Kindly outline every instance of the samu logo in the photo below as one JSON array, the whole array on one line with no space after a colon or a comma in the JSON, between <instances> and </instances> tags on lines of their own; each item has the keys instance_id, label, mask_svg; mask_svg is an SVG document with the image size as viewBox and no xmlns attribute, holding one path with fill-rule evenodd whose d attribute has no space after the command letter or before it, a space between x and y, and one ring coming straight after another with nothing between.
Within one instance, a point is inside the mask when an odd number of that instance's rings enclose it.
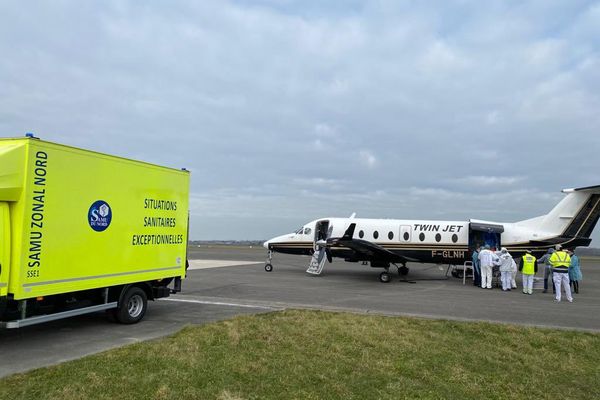
<instances>
[{"instance_id":1,"label":"samu logo","mask_svg":"<svg viewBox=\"0 0 600 400\"><path fill-rule=\"evenodd\" d=\"M88 212L88 222L91 228L96 231L99 232L106 230L109 226L111 222L112 218L112 212L110 207L106 201L98 200L92 204Z\"/></svg>"}]
</instances>

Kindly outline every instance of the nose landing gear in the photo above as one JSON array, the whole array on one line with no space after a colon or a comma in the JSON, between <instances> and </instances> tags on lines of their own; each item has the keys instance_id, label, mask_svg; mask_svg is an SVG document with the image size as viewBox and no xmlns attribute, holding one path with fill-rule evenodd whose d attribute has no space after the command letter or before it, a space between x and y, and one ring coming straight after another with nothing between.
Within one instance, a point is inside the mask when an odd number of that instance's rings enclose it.
<instances>
[{"instance_id":1,"label":"nose landing gear","mask_svg":"<svg viewBox=\"0 0 600 400\"><path fill-rule=\"evenodd\" d=\"M271 264L272 258L272 252L273 251L269 250L267 260L265 265L264 268L266 272L272 272L273 270L273 265Z\"/></svg>"}]
</instances>

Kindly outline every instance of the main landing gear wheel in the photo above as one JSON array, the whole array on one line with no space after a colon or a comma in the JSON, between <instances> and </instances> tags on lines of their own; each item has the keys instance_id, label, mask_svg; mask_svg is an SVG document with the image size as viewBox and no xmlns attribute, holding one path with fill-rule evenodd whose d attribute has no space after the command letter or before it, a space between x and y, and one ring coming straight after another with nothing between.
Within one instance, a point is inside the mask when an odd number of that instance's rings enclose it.
<instances>
[{"instance_id":1,"label":"main landing gear wheel","mask_svg":"<svg viewBox=\"0 0 600 400\"><path fill-rule=\"evenodd\" d=\"M389 283L391 280L392 279L390 274L388 272L384 271L379 276L379 278L380 282L385 283Z\"/></svg>"},{"instance_id":2,"label":"main landing gear wheel","mask_svg":"<svg viewBox=\"0 0 600 400\"><path fill-rule=\"evenodd\" d=\"M266 272L272 272L273 268L272 264L268 263L269 264L266 264L264 268Z\"/></svg>"},{"instance_id":3,"label":"main landing gear wheel","mask_svg":"<svg viewBox=\"0 0 600 400\"><path fill-rule=\"evenodd\" d=\"M459 270L455 269L454 268L451 272L451 275L456 278L461 279L462 279L463 275L463 272Z\"/></svg>"}]
</instances>

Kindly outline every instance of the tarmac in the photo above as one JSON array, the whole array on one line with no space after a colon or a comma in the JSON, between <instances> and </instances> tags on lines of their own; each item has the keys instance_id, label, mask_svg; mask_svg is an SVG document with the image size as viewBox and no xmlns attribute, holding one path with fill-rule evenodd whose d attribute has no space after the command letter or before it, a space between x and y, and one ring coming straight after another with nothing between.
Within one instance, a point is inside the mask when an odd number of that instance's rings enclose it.
<instances>
[{"instance_id":1,"label":"tarmac","mask_svg":"<svg viewBox=\"0 0 600 400\"><path fill-rule=\"evenodd\" d=\"M325 265L322 276L312 276L305 272L310 259L306 257L275 254L273 260L274 272L264 271L265 249L258 247L201 246L189 249L190 268L181 293L162 300L151 302L144 320L135 325L120 325L110 321L101 313L92 314L15 330L0 330L0 377L74 359L129 344L157 338L171 334L190 324L203 324L245 314L252 314L292 308L313 309L466 321L484 321L542 327L600 332L600 259L582 259L583 281L573 303L554 303L551 289L548 294L536 289L533 295L523 295L520 289L504 292L499 289L488 290L474 287L469 279L464 286L461 279L446 276L447 267L427 264L409 264L410 272L406 280L396 275L391 283L379 283L378 276L381 271L361 264L338 261Z\"/></svg>"}]
</instances>

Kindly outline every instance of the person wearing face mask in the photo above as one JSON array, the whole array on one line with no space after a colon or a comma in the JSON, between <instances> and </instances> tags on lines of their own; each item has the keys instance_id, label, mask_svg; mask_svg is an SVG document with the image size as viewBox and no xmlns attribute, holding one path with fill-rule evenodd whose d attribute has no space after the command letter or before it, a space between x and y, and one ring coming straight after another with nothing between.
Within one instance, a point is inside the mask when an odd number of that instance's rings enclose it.
<instances>
[{"instance_id":1,"label":"person wearing face mask","mask_svg":"<svg viewBox=\"0 0 600 400\"><path fill-rule=\"evenodd\" d=\"M490 246L486 244L483 250L479 253L479 257L481 272L481 287L483 288L492 289L493 270L493 266L499 261L498 257L490 250Z\"/></svg>"},{"instance_id":2,"label":"person wearing face mask","mask_svg":"<svg viewBox=\"0 0 600 400\"><path fill-rule=\"evenodd\" d=\"M503 247L499 255L500 262L499 269L501 276L501 283L503 291L510 291L512 286L512 266L514 261L512 257L505 247Z\"/></svg>"}]
</instances>

